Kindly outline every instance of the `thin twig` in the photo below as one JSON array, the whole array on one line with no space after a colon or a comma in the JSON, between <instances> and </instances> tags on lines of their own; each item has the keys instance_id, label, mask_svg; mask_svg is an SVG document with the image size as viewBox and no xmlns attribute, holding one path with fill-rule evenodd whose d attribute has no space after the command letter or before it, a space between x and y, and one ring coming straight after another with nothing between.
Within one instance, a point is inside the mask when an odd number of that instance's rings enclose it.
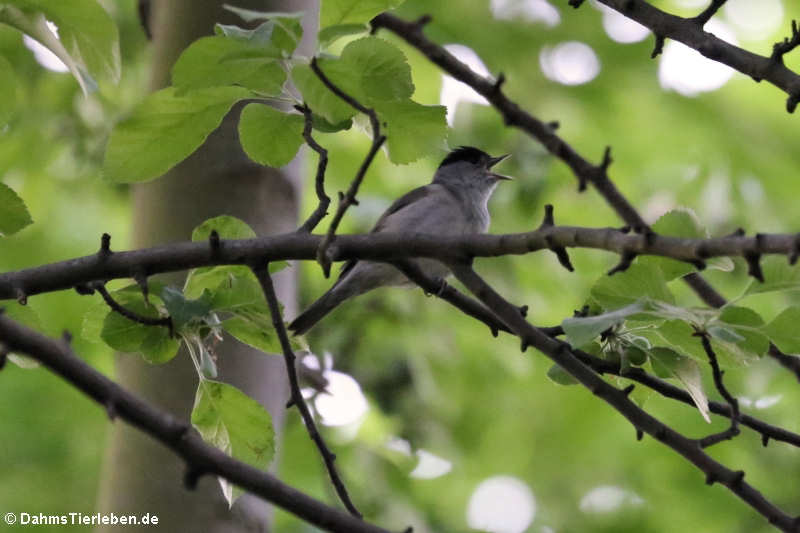
<instances>
[{"instance_id":1,"label":"thin twig","mask_svg":"<svg viewBox=\"0 0 800 533\"><path fill-rule=\"evenodd\" d=\"M705 448L723 441L732 439L740 433L738 426L740 417L738 402L729 392L723 382L723 371L721 371L718 364L716 355L711 345L707 332L698 332L697 334L700 338L705 352L706 352L712 371L713 378L716 388L730 407L731 415L730 417L731 423L728 429L708 436L699 440L700 447Z\"/></svg>"},{"instance_id":2,"label":"thin twig","mask_svg":"<svg viewBox=\"0 0 800 533\"><path fill-rule=\"evenodd\" d=\"M329 506L287 485L269 473L232 458L220 450L205 443L197 432L192 429L188 422L181 420L141 399L94 369L74 353L68 344L42 335L4 316L0 316L0 342L11 350L34 358L105 408L113 406L115 415L159 441L186 461L190 479L204 474L222 477L253 494L280 507L323 530L342 533L388 533L387 530L360 520L341 510Z\"/></svg>"},{"instance_id":3,"label":"thin twig","mask_svg":"<svg viewBox=\"0 0 800 533\"><path fill-rule=\"evenodd\" d=\"M162 326L167 327L172 335L173 331L173 324L170 316L156 318L144 316L126 308L115 300L109 293L102 282L97 282L90 286L98 292L109 307L113 310L131 321L152 326Z\"/></svg>"},{"instance_id":4,"label":"thin twig","mask_svg":"<svg viewBox=\"0 0 800 533\"><path fill-rule=\"evenodd\" d=\"M314 211L304 223L299 228L297 232L310 233L327 214L327 210L330 204L330 197L325 193L324 183L328 160L328 154L327 150L317 143L315 139L311 136L313 121L313 116L311 110L306 104L302 106L297 106L298 110L303 113L305 121L304 125L303 136L310 148L316 152L319 156L315 180L315 189L319 204Z\"/></svg>"},{"instance_id":5,"label":"thin twig","mask_svg":"<svg viewBox=\"0 0 800 533\"><path fill-rule=\"evenodd\" d=\"M324 239L317 252L317 259L321 266L326 277L330 275L331 260L328 256L328 249L334 238L337 229L347 209L352 205L357 205L356 195L370 165L386 138L381 132L379 119L375 110L364 106L354 98L343 91L337 86L323 73L314 56L310 64L312 70L328 89L355 109L369 117L373 138L371 146L364 160L358 170L346 193L339 195L339 204Z\"/></svg>"},{"instance_id":6,"label":"thin twig","mask_svg":"<svg viewBox=\"0 0 800 533\"><path fill-rule=\"evenodd\" d=\"M728 0L712 0L708 7L695 17L692 19L698 26L702 28L717 12L726 2Z\"/></svg>"},{"instance_id":7,"label":"thin twig","mask_svg":"<svg viewBox=\"0 0 800 533\"><path fill-rule=\"evenodd\" d=\"M340 499L350 513L357 518L361 518L361 514L352 502L344 484L335 466L335 455L330 451L318 430L301 392L295 366L296 357L292 349L280 310L280 305L277 298L267 264L251 268L260 283L270 310L273 325L277 333L283 352L290 384L291 396L289 405L295 405L299 410L310 437L317 447L322 457L332 483Z\"/></svg>"}]
</instances>

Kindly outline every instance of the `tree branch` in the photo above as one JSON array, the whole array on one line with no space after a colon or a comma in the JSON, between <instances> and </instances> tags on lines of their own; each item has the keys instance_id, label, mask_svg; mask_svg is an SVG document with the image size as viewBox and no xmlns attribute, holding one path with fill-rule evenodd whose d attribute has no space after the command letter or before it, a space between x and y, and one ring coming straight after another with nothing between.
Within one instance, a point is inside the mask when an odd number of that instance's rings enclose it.
<instances>
[{"instance_id":1,"label":"tree branch","mask_svg":"<svg viewBox=\"0 0 800 533\"><path fill-rule=\"evenodd\" d=\"M328 154L327 150L317 143L315 139L311 136L313 121L312 111L306 105L294 107L299 111L303 113L305 121L304 124L303 136L309 147L317 153L319 157L315 180L315 190L319 202L317 207L303 224L298 228L298 232L310 233L327 214L327 210L330 204L330 197L325 193L324 182L328 159Z\"/></svg>"},{"instance_id":2,"label":"tree branch","mask_svg":"<svg viewBox=\"0 0 800 533\"><path fill-rule=\"evenodd\" d=\"M0 316L0 342L6 350L23 353L35 359L119 417L159 441L186 461L190 479L204 474L220 476L251 493L264 499L329 532L388 533L385 529L362 521L327 505L285 484L270 474L230 457L218 449L206 444L187 422L177 419L167 412L158 409L129 392L94 369L77 356L66 342L53 340L19 324L4 316Z\"/></svg>"},{"instance_id":3,"label":"tree branch","mask_svg":"<svg viewBox=\"0 0 800 533\"><path fill-rule=\"evenodd\" d=\"M359 112L366 114L369 118L372 130L373 141L370 148L348 189L346 193L339 193L339 205L327 232L317 252L317 260L322 267L325 277L329 277L332 259L328 256L328 248L333 240L337 229L347 209L352 205L357 205L356 195L371 163L380 148L387 138L381 134L380 123L375 109L367 108L351 96L347 94L334 84L320 69L315 56L310 64L312 70L327 88Z\"/></svg>"},{"instance_id":4,"label":"tree branch","mask_svg":"<svg viewBox=\"0 0 800 533\"><path fill-rule=\"evenodd\" d=\"M778 508L744 480L744 471L732 471L709 456L697 445L697 441L688 438L675 431L641 409L628 398L627 393L612 386L578 360L568 344L549 337L527 322L517 309L496 292L469 266L462 263L450 263L450 267L458 279L485 305L506 323L522 341L522 349L532 346L541 351L570 374L594 394L609 404L632 423L637 430L649 434L677 452L705 473L707 483L717 482L725 486L782 531L795 531L794 519Z\"/></svg>"},{"instance_id":5,"label":"tree branch","mask_svg":"<svg viewBox=\"0 0 800 533\"><path fill-rule=\"evenodd\" d=\"M724 2L713 0L711 5L702 13L694 18L683 18L665 12L642 0L597 0L601 3L617 11L653 31L657 38L669 38L682 43L708 58L726 65L759 81L764 79L788 94L787 111L793 113L800 95L800 76L783 64L782 55L793 49L800 42L794 26L791 40L787 39L775 46L772 56L768 57L755 54L725 41L703 30L703 25Z\"/></svg>"},{"instance_id":6,"label":"tree branch","mask_svg":"<svg viewBox=\"0 0 800 533\"><path fill-rule=\"evenodd\" d=\"M503 93L501 85L476 73L441 46L429 40L422 32L423 26L414 22L409 22L388 13L382 13L371 21L373 29L386 28L394 33L416 48L444 71L472 88L490 102L502 116L507 125L517 127L539 141L551 154L564 162L572 171L579 183L579 190L583 190L590 182L626 224L636 232L649 234L649 226L608 177L608 171L611 161L610 148L606 148L603 158L598 165L594 165L580 155L567 143L556 134L551 126L528 113ZM692 273L684 278L691 288L702 285L704 291L697 294L707 303L724 299L707 282L698 280L700 274Z\"/></svg>"},{"instance_id":7,"label":"tree branch","mask_svg":"<svg viewBox=\"0 0 800 533\"><path fill-rule=\"evenodd\" d=\"M260 283L270 310L272 321L280 342L284 356L291 390L291 398L287 407L294 405L298 408L310 437L317 447L323 460L334 488L341 501L352 515L360 519L362 516L353 503L335 466L335 455L330 451L318 430L301 392L298 380L295 361L296 357L292 349L281 314L280 307L268 269L268 263L261 266L251 267Z\"/></svg>"},{"instance_id":8,"label":"tree branch","mask_svg":"<svg viewBox=\"0 0 800 533\"><path fill-rule=\"evenodd\" d=\"M446 261L466 257L495 257L505 255L521 255L554 247L599 249L619 254L629 253L667 257L693 264L711 257L743 257L756 251L760 255L793 255L796 245L796 234L761 234L751 237L736 235L704 239L692 239L664 236L652 233L644 240L641 235L627 234L615 228L589 228L569 226L546 226L530 232L500 235L482 234L452 236L424 234L374 233L338 236L330 254L333 261L361 259L391 262L403 258L428 257ZM292 232L284 234L239 240L219 239L210 246L208 242L184 242L125 252L116 252L100 260L96 254L7 273L0 274L0 299L16 299L20 290L30 296L43 293L85 286L93 281L148 276L206 266L238 264L247 265L262 261L293 260L314 260L323 236Z\"/></svg>"}]
</instances>

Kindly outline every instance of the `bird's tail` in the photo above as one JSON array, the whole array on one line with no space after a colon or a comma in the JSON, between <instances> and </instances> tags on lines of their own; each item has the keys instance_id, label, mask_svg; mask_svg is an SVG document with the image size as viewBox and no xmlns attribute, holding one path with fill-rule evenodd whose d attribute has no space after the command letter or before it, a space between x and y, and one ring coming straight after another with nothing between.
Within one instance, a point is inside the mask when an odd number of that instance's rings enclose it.
<instances>
[{"instance_id":1,"label":"bird's tail","mask_svg":"<svg viewBox=\"0 0 800 533\"><path fill-rule=\"evenodd\" d=\"M343 299L339 295L334 293L335 286L318 299L307 309L293 320L289 325L289 329L296 335L301 335L309 330L319 321L335 308Z\"/></svg>"}]
</instances>

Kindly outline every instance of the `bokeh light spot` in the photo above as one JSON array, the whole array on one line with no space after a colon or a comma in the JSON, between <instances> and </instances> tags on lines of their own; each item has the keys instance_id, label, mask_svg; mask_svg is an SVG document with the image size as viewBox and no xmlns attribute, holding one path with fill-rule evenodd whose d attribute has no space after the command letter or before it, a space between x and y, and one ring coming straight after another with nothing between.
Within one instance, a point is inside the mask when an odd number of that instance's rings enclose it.
<instances>
[{"instance_id":1,"label":"bokeh light spot","mask_svg":"<svg viewBox=\"0 0 800 533\"><path fill-rule=\"evenodd\" d=\"M485 480L478 485L470 498L467 511L467 521L470 528L486 531L492 533L521 533L527 529L533 520L536 510L534 495L528 486L519 479L509 476L496 476Z\"/></svg>"},{"instance_id":2,"label":"bokeh light spot","mask_svg":"<svg viewBox=\"0 0 800 533\"><path fill-rule=\"evenodd\" d=\"M544 47L540 54L540 64L542 71L547 78L565 85L579 85L589 82L599 74L600 68L600 62L592 48L583 43L575 41L568 41L552 47Z\"/></svg>"}]
</instances>

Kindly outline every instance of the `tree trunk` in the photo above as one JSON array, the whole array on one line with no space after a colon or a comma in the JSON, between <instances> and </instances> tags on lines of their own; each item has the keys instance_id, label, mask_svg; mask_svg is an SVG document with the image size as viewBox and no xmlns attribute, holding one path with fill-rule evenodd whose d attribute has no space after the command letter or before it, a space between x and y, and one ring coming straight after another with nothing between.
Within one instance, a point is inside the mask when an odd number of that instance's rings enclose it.
<instances>
[{"instance_id":1,"label":"tree trunk","mask_svg":"<svg viewBox=\"0 0 800 533\"><path fill-rule=\"evenodd\" d=\"M189 239L193 227L210 217L227 214L243 219L260 235L290 231L296 226L298 201L297 164L292 164L286 172L257 165L248 159L239 146L236 125L241 106L236 106L198 151L160 179L133 188L134 244L135 248ZM245 494L229 511L216 478L204 476L193 493L182 486L185 465L171 452L142 433L118 422L113 429L105 461L98 506L101 512L123 514L155 514L161 530L211 532L268 531L271 514L268 505ZM149 23L153 38L152 90L169 85L169 71L182 50L195 39L212 33L214 22L244 25L238 18L220 7L225 3L267 11L307 11L304 27L315 27L316 8L314 0L277 2L261 0L153 0ZM271 413L276 431L280 432L289 395L283 358L254 350L228 337L217 350L220 380L231 383L262 403ZM189 419L198 379L187 354L182 351L171 363L152 367L134 356L119 355L117 362L117 380L125 387L183 419ZM294 314L296 306L294 268L275 275L276 289L289 314ZM167 280L180 285L185 273Z\"/></svg>"}]
</instances>

